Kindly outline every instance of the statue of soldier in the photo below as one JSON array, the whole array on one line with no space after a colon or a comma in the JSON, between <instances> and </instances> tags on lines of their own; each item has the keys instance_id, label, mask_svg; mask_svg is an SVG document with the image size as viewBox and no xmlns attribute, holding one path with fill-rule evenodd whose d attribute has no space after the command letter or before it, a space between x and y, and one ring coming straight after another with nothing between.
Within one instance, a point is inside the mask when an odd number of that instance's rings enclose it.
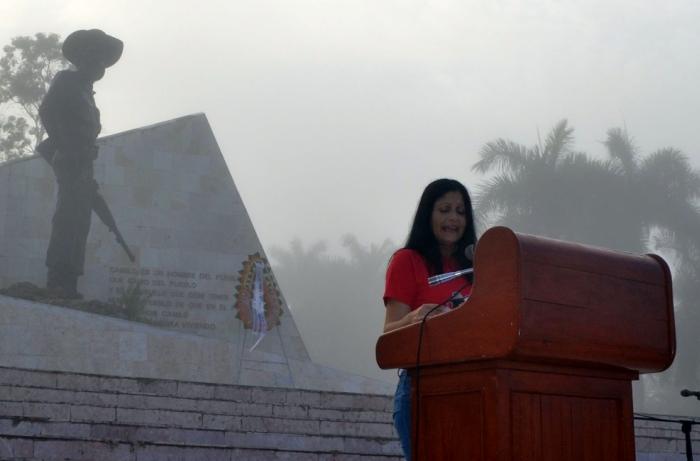
<instances>
[{"instance_id":1,"label":"statue of soldier","mask_svg":"<svg viewBox=\"0 0 700 461\"><path fill-rule=\"evenodd\" d=\"M118 62L123 50L123 42L97 29L73 31L64 42L62 50L64 57L75 66L75 70L61 71L55 76L47 93L40 106L40 116L49 138L36 149L50 162L56 176L58 187L57 201L46 259L48 269L47 288L67 298L82 298L77 289L78 276L83 275L86 245L94 202L99 195L97 183L94 179L93 164L98 152L96 140L101 130L100 113L94 101L93 83L103 78L106 68Z\"/></svg>"}]
</instances>

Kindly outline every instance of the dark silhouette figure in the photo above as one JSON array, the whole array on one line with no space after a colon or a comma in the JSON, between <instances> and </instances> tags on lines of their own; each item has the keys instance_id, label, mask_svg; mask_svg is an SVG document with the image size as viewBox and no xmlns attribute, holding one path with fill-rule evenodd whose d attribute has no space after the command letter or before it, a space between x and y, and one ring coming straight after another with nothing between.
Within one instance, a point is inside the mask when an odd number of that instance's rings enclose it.
<instances>
[{"instance_id":1,"label":"dark silhouette figure","mask_svg":"<svg viewBox=\"0 0 700 461\"><path fill-rule=\"evenodd\" d=\"M58 183L58 192L56 208L53 218L51 236L45 262L48 268L47 288L61 292L62 296L69 298L80 298L77 288L78 277L83 275L86 243L90 228L92 211L97 201L101 200L93 172L93 163L97 156L96 139L101 130L100 113L94 102L93 83L103 78L106 68L116 63L121 56L123 48L122 42L99 29L73 31L65 40L62 51L66 59L74 65L77 69L61 71L55 76L40 108L41 120L49 136L37 149L52 166Z\"/></svg>"}]
</instances>

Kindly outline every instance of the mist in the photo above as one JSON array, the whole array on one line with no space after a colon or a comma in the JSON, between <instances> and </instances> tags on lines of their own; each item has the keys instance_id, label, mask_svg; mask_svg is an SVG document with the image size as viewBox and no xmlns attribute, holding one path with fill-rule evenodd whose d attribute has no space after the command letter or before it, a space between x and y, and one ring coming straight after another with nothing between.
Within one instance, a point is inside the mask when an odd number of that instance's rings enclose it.
<instances>
[{"instance_id":1,"label":"mist","mask_svg":"<svg viewBox=\"0 0 700 461\"><path fill-rule=\"evenodd\" d=\"M575 129L575 149L596 158L605 158L604 141L608 128L624 127L644 154L670 145L688 156L691 166L700 169L700 139L696 133L700 117L699 4L693 1L641 2L632 0L573 2L537 1L274 1L270 0L185 2L176 0L111 2L10 0L0 3L0 41L6 45L13 36L55 31L65 38L72 30L97 27L125 41L124 56L95 87L97 102L102 111L103 136L197 112L205 112L261 241L276 264L282 290L298 290L285 271L283 257L295 239L307 250L325 241L320 257L346 279L354 274L353 255L343 244L343 236L353 235L360 246L386 257L405 240L420 192L426 184L437 177L454 177L476 192L488 176L471 171L485 143L500 138L535 146L558 121L566 118ZM377 371L371 341L381 332L384 313L381 297L384 259L362 292L306 293L300 300L338 300L318 307L297 304L291 292L285 294L313 358L361 374L390 379L392 372ZM356 329L355 342L343 343L351 330ZM354 282L345 286L362 291L363 285ZM343 340L329 341L337 330ZM307 285L322 291L318 282Z\"/></svg>"}]
</instances>

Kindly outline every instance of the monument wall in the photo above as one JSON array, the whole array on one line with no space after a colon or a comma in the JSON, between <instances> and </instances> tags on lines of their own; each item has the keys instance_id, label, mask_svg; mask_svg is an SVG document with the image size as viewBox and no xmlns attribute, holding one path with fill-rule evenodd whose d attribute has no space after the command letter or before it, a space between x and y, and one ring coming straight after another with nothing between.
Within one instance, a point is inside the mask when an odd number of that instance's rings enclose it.
<instances>
[{"instance_id":1,"label":"monument wall","mask_svg":"<svg viewBox=\"0 0 700 461\"><path fill-rule=\"evenodd\" d=\"M137 260L132 263L107 228L94 213L86 251L85 275L80 278L78 289L87 298L118 303L137 285L143 293L146 305L139 318L148 325L186 334L194 334L232 343L233 367L230 377L216 380L230 383L295 386L293 376L309 375L305 387L313 386L313 375L322 374L324 382L334 378L334 371L312 364L288 307L285 303L250 219L205 116L196 114L98 139L99 155L95 163L95 177L118 225ZM10 162L0 166L0 288L25 280L44 287L46 272L44 261L56 198L55 178L51 169L40 156ZM338 382L347 379L348 374L336 375ZM14 357L11 366L21 366Z\"/></svg>"},{"instance_id":2,"label":"monument wall","mask_svg":"<svg viewBox=\"0 0 700 461\"><path fill-rule=\"evenodd\" d=\"M85 275L80 279L79 290L88 298L117 301L130 286L138 283L150 296L144 316L150 324L181 331L195 332L218 338L243 337L252 326L250 304L257 261L264 266L262 289L265 299L265 320L270 328L278 326L284 313L284 304L252 224L204 115L195 115L99 139L99 156L95 164L95 177L124 237L136 257L136 263L131 263L113 236L94 213L86 254ZM0 168L0 212L4 225L0 227L0 284L6 285L26 279L42 286L45 281L44 258L50 231L56 193L55 180L49 167L40 156L7 164Z\"/></svg>"}]
</instances>

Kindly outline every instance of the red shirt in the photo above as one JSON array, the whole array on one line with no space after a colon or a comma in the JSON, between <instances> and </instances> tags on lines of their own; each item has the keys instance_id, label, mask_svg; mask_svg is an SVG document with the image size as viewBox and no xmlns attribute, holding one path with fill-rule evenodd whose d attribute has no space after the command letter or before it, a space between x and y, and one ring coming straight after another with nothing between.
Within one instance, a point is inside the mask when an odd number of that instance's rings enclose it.
<instances>
[{"instance_id":1,"label":"red shirt","mask_svg":"<svg viewBox=\"0 0 700 461\"><path fill-rule=\"evenodd\" d=\"M463 286L467 281L463 276L451 281L431 287L428 284L429 273L424 259L417 251L408 249L401 249L394 254L387 268L385 289L383 298L385 305L391 299L401 302L409 306L412 311L423 305L429 303L436 304L444 301ZM450 272L458 269L452 259L445 259L443 263L443 272ZM460 292L465 296L469 295L471 291L471 285L467 284Z\"/></svg>"}]
</instances>

